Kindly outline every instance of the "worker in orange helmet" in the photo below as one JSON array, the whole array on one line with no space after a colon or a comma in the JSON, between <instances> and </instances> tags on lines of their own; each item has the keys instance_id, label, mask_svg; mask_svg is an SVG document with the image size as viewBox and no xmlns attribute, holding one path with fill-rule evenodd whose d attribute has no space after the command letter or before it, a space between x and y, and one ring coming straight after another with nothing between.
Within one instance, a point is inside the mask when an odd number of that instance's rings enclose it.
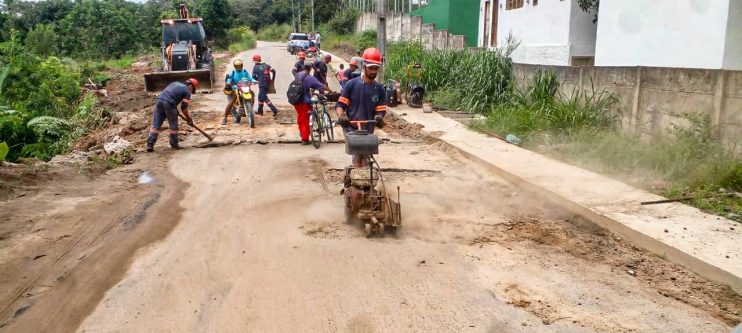
<instances>
[{"instance_id":1,"label":"worker in orange helmet","mask_svg":"<svg viewBox=\"0 0 742 333\"><path fill-rule=\"evenodd\" d=\"M375 120L375 126L381 128L384 126L384 117L386 113L386 92L384 86L377 82L376 78L380 70L382 63L382 56L378 49L374 48L369 48L364 51L362 58L363 62L362 75L346 82L341 96L335 107L339 117L337 123L343 127L344 133L351 130L350 121L354 121ZM374 129L374 124L370 124L365 128L372 134Z\"/></svg>"}]
</instances>

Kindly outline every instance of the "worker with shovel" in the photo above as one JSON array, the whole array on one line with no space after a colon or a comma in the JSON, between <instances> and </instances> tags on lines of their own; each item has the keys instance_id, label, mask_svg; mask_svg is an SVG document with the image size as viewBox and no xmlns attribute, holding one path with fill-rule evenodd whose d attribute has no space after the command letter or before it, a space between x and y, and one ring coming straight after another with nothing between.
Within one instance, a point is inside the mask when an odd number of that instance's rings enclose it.
<instances>
[{"instance_id":1,"label":"worker with shovel","mask_svg":"<svg viewBox=\"0 0 742 333\"><path fill-rule=\"evenodd\" d=\"M154 152L154 146L158 138L163 122L167 119L169 126L169 142L172 149L180 149L178 141L178 120L179 112L177 108L178 103L188 125L194 126L193 120L189 114L187 109L191 101L191 95L196 92L198 85L198 81L194 78L190 78L183 82L174 82L168 85L158 96L153 111L153 122L147 139L146 148L147 152Z\"/></svg>"}]
</instances>

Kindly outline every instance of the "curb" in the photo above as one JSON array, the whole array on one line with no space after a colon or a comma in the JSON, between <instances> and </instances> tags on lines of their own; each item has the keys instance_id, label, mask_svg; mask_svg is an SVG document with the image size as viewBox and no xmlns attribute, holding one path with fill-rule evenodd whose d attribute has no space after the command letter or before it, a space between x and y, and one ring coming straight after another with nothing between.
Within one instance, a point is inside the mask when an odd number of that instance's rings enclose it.
<instances>
[{"instance_id":1,"label":"curb","mask_svg":"<svg viewBox=\"0 0 742 333\"><path fill-rule=\"evenodd\" d=\"M423 125L422 131L431 138L456 150L471 160L492 171L509 182L545 200L558 205L585 219L597 227L622 236L632 244L656 255L668 261L684 267L705 278L728 286L736 293L742 295L742 277L727 271L722 268L702 260L692 254L672 246L651 236L634 229L617 220L613 219L594 210L589 207L573 201L563 196L534 183L510 171L504 169L443 139L437 137L426 130L424 124L413 122L406 119L393 108L387 110L396 118L409 124L416 124Z\"/></svg>"}]
</instances>

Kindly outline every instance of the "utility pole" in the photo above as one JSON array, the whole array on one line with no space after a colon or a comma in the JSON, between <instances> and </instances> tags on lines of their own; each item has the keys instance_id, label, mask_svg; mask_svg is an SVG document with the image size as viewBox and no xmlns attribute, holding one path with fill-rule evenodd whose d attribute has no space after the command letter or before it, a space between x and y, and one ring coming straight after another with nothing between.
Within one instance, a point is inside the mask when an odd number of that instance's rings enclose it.
<instances>
[{"instance_id":1,"label":"utility pole","mask_svg":"<svg viewBox=\"0 0 742 333\"><path fill-rule=\"evenodd\" d=\"M382 56L382 65L386 58L386 11L387 13L385 0L378 0L377 5L377 47ZM379 82L383 82L383 71L380 71L379 76Z\"/></svg>"},{"instance_id":2,"label":"utility pole","mask_svg":"<svg viewBox=\"0 0 742 333\"><path fill-rule=\"evenodd\" d=\"M312 25L312 32L315 32L315 25L314 8L314 0L311 0L311 7Z\"/></svg>"}]
</instances>

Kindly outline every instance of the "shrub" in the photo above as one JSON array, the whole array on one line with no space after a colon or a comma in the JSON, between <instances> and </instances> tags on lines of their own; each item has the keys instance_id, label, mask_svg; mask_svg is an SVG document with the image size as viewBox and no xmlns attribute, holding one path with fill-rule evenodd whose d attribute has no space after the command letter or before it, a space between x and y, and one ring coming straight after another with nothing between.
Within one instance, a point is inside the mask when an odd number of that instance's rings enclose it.
<instances>
[{"instance_id":1,"label":"shrub","mask_svg":"<svg viewBox=\"0 0 742 333\"><path fill-rule=\"evenodd\" d=\"M239 28L228 29L226 38L228 45L228 50L232 52L241 52L255 47L257 40L254 32L246 27L239 27Z\"/></svg>"},{"instance_id":2,"label":"shrub","mask_svg":"<svg viewBox=\"0 0 742 333\"><path fill-rule=\"evenodd\" d=\"M511 61L501 52L462 50L426 51L420 42L402 42L398 43L390 43L388 47L384 70L385 78L399 80L403 88L407 86L408 81L406 73L408 66L419 62L422 66L422 82L429 93L446 89L457 89L461 95L460 107L464 110L476 112L483 112L492 106L509 100L512 92Z\"/></svg>"},{"instance_id":3,"label":"shrub","mask_svg":"<svg viewBox=\"0 0 742 333\"><path fill-rule=\"evenodd\" d=\"M353 9L346 9L337 11L333 17L327 22L327 28L332 32L338 34L351 34L355 32L356 21L360 15L360 11Z\"/></svg>"},{"instance_id":4,"label":"shrub","mask_svg":"<svg viewBox=\"0 0 742 333\"><path fill-rule=\"evenodd\" d=\"M286 39L293 30L289 24L271 24L260 29L257 35L257 39L263 41L285 41Z\"/></svg>"},{"instance_id":5,"label":"shrub","mask_svg":"<svg viewBox=\"0 0 742 333\"><path fill-rule=\"evenodd\" d=\"M42 116L34 118L28 122L27 126L35 133L36 137L39 142L54 142L58 141L68 134L71 127L70 122L59 118L48 116Z\"/></svg>"}]
</instances>

